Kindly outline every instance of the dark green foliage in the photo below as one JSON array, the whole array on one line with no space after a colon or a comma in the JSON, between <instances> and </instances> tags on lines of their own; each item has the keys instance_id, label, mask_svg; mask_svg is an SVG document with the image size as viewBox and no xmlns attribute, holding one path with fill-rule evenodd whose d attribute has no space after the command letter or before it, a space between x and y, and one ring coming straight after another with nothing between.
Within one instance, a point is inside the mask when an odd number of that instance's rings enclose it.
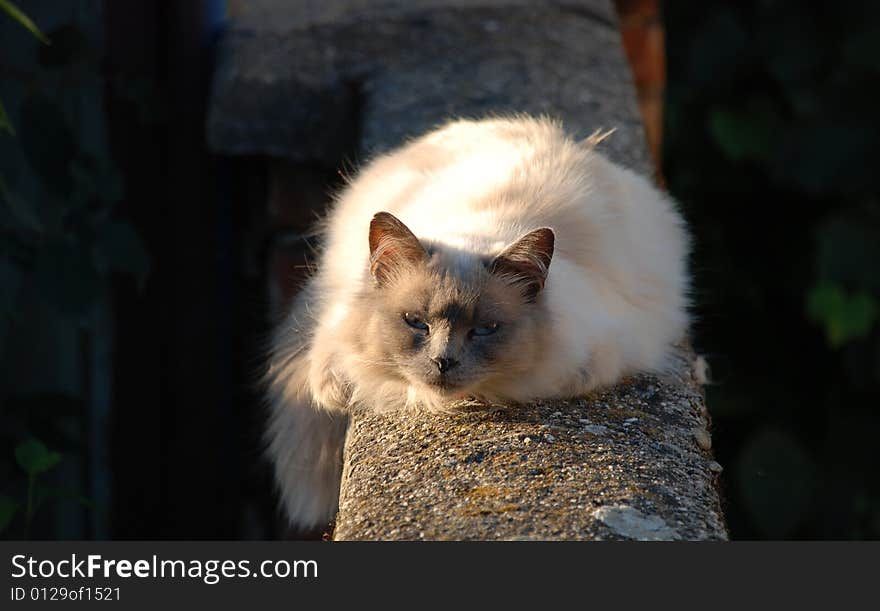
<instances>
[{"instance_id":1,"label":"dark green foliage","mask_svg":"<svg viewBox=\"0 0 880 611\"><path fill-rule=\"evenodd\" d=\"M149 272L150 260L140 237L130 224L113 216L113 206L123 195L124 186L122 178L110 158L84 148L73 128L75 120L67 115L62 102L79 84L71 75L90 75L91 82L100 78L97 54L82 31L71 23L52 31L53 45L38 48L40 63L48 72L36 74L33 82L45 84L31 91L19 108L18 143L28 164L39 182L38 197L25 198L0 174L0 199L5 206L6 215L0 217L5 265L16 265L26 275L33 277L46 301L75 321L81 320L104 290L108 273L119 272L132 276L141 286ZM3 311L11 310L15 302L15 294L5 296Z\"/></svg>"},{"instance_id":2,"label":"dark green foliage","mask_svg":"<svg viewBox=\"0 0 880 611\"><path fill-rule=\"evenodd\" d=\"M34 476L44 473L56 465L57 465L61 458L59 453L50 451L41 441L31 438L18 445L15 450L15 458L17 463L28 476Z\"/></svg>"},{"instance_id":3,"label":"dark green foliage","mask_svg":"<svg viewBox=\"0 0 880 611\"><path fill-rule=\"evenodd\" d=\"M12 2L9 0L0 0L0 10L8 16L19 23L23 27L29 31L44 44L50 44L50 40L43 34L33 21Z\"/></svg>"},{"instance_id":4,"label":"dark green foliage","mask_svg":"<svg viewBox=\"0 0 880 611\"><path fill-rule=\"evenodd\" d=\"M56 500L71 500L91 508L90 500L61 488L46 486L40 478L59 464L62 458L60 453L49 450L43 442L35 438L29 438L17 445L14 450L14 457L17 464L26 476L24 499L21 503L8 496L0 495L0 534L11 525L18 513L22 513L22 530L19 536L28 537L36 513L45 502Z\"/></svg>"},{"instance_id":5,"label":"dark green foliage","mask_svg":"<svg viewBox=\"0 0 880 611\"><path fill-rule=\"evenodd\" d=\"M18 87L20 104L0 108L0 134L4 164L0 165L0 331L0 356L13 360L21 350L37 350L34 346L9 346L10 338L19 327L34 334L34 326L53 320L53 331L88 345L95 305L108 300L110 279L130 277L142 288L150 269L150 258L140 236L115 206L124 195L124 181L106 150L81 114L81 101L104 87L99 55L89 38L74 22L61 26L44 36L35 25L9 2L0 0L0 9L15 18L43 42L29 38L38 62L9 69L10 91ZM80 493L57 485L62 468L81 466L90 454L83 441L90 427L83 400L56 392L52 379L54 363L47 363L46 385L22 392L16 380L4 375L0 395L0 532L13 537L28 537L37 512L44 503L70 501L87 506L91 505ZM54 313L23 322L29 312L47 305ZM72 465L63 461L61 451L75 460Z\"/></svg>"},{"instance_id":6,"label":"dark green foliage","mask_svg":"<svg viewBox=\"0 0 880 611\"><path fill-rule=\"evenodd\" d=\"M708 405L714 416L717 457L724 466L728 516L734 538L880 538L880 459L870 431L880 430L880 126L880 2L851 0L835 3L805 3L792 0L712 1L698 3L664 2L669 72L664 170L671 191L683 204L697 241L694 256L697 348L714 364L715 383L708 388Z\"/></svg>"}]
</instances>

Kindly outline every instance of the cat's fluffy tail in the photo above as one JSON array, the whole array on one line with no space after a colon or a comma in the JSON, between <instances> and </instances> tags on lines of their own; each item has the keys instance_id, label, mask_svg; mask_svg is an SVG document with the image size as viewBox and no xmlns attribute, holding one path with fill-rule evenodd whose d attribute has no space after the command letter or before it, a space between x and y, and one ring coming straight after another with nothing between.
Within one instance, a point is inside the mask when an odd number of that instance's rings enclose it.
<instances>
[{"instance_id":1,"label":"cat's fluffy tail","mask_svg":"<svg viewBox=\"0 0 880 611\"><path fill-rule=\"evenodd\" d=\"M283 507L290 522L299 528L310 529L327 525L333 518L337 510L344 444L349 420L346 414L316 409L308 403L276 399L272 402L270 422L267 430L269 455L273 462L276 482L279 488Z\"/></svg>"},{"instance_id":2,"label":"cat's fluffy tail","mask_svg":"<svg viewBox=\"0 0 880 611\"><path fill-rule=\"evenodd\" d=\"M266 432L267 452L272 462L283 508L291 524L305 530L325 526L333 519L337 510L342 467L342 459L349 419L344 411L330 411L314 402L308 383L309 369L308 347L311 331L308 317L302 314L308 310L304 290L293 312L276 332L269 372L264 381L267 385L269 416Z\"/></svg>"}]
</instances>

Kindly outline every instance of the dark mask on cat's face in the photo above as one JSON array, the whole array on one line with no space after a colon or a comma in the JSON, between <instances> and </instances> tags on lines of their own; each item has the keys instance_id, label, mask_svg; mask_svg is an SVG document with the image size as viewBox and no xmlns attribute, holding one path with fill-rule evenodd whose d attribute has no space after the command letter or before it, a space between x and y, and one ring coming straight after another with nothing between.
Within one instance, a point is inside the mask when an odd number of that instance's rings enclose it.
<instances>
[{"instance_id":1,"label":"dark mask on cat's face","mask_svg":"<svg viewBox=\"0 0 880 611\"><path fill-rule=\"evenodd\" d=\"M370 226L371 272L375 281L371 292L364 296L361 306L369 310L362 338L373 362L381 362L388 373L420 386L426 386L443 395L479 394L482 389L511 375L521 375L528 370L527 353L522 347L538 345L544 310L538 304L553 251L553 231L544 227L528 233L495 257L482 259L441 246L421 243L404 224L390 214L379 213Z\"/></svg>"}]
</instances>

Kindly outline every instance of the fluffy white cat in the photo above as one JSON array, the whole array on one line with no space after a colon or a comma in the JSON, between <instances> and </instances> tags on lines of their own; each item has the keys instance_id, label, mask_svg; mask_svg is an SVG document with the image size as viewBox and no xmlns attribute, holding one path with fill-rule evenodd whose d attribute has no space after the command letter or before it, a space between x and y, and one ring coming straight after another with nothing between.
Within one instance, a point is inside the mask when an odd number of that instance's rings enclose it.
<instances>
[{"instance_id":1,"label":"fluffy white cat","mask_svg":"<svg viewBox=\"0 0 880 611\"><path fill-rule=\"evenodd\" d=\"M267 379L271 416L268 430L269 448L289 520L304 528L328 523L336 511L343 445L349 413L355 409L440 408L463 396L508 403L544 398L578 396L633 372L662 370L687 326L688 238L683 221L672 202L644 178L603 158L592 141L574 141L558 124L546 119L520 117L477 121L455 121L370 162L339 196L324 222L322 247L315 271L276 334Z\"/></svg>"}]
</instances>

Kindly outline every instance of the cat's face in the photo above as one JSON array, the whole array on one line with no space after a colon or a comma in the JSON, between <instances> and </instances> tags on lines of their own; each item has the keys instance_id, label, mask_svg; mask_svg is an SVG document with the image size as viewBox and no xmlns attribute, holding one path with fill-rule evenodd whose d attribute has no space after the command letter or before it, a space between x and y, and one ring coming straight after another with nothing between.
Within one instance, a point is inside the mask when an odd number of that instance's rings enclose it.
<instances>
[{"instance_id":1,"label":"cat's face","mask_svg":"<svg viewBox=\"0 0 880 611\"><path fill-rule=\"evenodd\" d=\"M534 304L523 303L517 290L486 272L467 279L443 272L435 262L402 274L391 283L378 289L374 300L376 341L380 342L385 357L409 383L426 385L440 394L456 395L469 392L491 378L509 372L516 359L516 346L528 341L535 326L530 310L534 310Z\"/></svg>"},{"instance_id":2,"label":"cat's face","mask_svg":"<svg viewBox=\"0 0 880 611\"><path fill-rule=\"evenodd\" d=\"M527 374L534 347L540 344L544 309L540 304L540 297L553 249L553 232L548 229L540 229L528 234L493 259L484 260L421 244L400 221L389 215L380 215L373 222L370 237L374 286L361 305L368 310L360 338L372 361L409 384L450 398L472 394L480 395L494 384L509 377Z\"/></svg>"}]
</instances>

